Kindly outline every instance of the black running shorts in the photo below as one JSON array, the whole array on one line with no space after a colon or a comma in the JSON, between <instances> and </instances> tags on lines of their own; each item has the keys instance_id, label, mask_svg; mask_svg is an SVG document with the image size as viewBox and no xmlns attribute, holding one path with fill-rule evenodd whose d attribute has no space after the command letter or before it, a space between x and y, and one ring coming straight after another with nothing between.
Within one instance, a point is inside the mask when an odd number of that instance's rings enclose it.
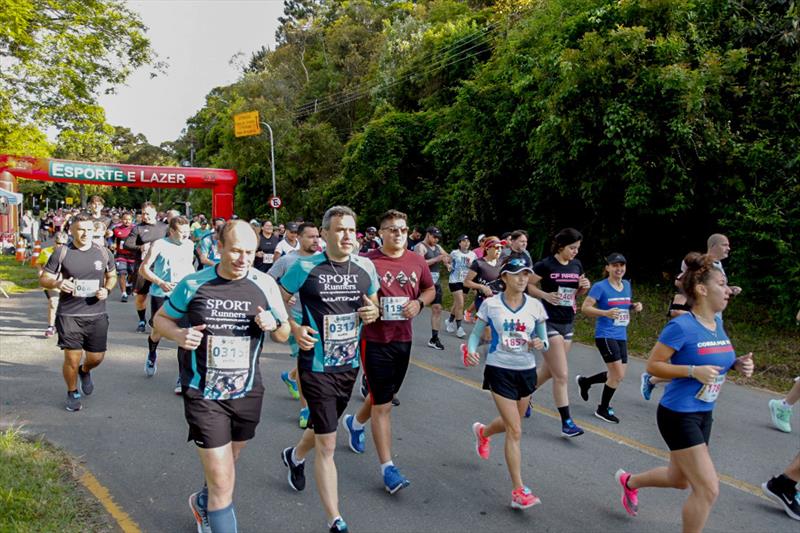
<instances>
[{"instance_id":1,"label":"black running shorts","mask_svg":"<svg viewBox=\"0 0 800 533\"><path fill-rule=\"evenodd\" d=\"M559 323L548 320L546 323L546 327L547 337L549 338L561 335L565 341L571 341L574 333L574 323Z\"/></svg>"},{"instance_id":2,"label":"black running shorts","mask_svg":"<svg viewBox=\"0 0 800 533\"><path fill-rule=\"evenodd\" d=\"M598 349L605 363L611 363L616 361L620 361L624 364L627 364L628 360L627 347L627 341L604 338L596 338L595 341Z\"/></svg>"},{"instance_id":3,"label":"black running shorts","mask_svg":"<svg viewBox=\"0 0 800 533\"><path fill-rule=\"evenodd\" d=\"M443 300L443 293L442 286L438 283L434 285L435 289L435 297L431 305L435 305L437 304L441 305Z\"/></svg>"},{"instance_id":4,"label":"black running shorts","mask_svg":"<svg viewBox=\"0 0 800 533\"><path fill-rule=\"evenodd\" d=\"M659 404L657 411L657 426L670 451L676 451L702 444L708 445L713 421L712 411L700 412L676 412Z\"/></svg>"},{"instance_id":5,"label":"black running shorts","mask_svg":"<svg viewBox=\"0 0 800 533\"><path fill-rule=\"evenodd\" d=\"M317 435L334 433L337 429L338 421L347 407L358 373L358 368L349 369L347 372L333 373L313 372L299 367L298 372L303 395L307 402L310 413L308 427L313 429Z\"/></svg>"},{"instance_id":6,"label":"black running shorts","mask_svg":"<svg viewBox=\"0 0 800 533\"><path fill-rule=\"evenodd\" d=\"M107 349L107 337L109 322L107 314L88 316L69 316L57 315L55 326L58 333L58 345L61 349L70 350L82 350L92 353L104 353Z\"/></svg>"},{"instance_id":7,"label":"black running shorts","mask_svg":"<svg viewBox=\"0 0 800 533\"><path fill-rule=\"evenodd\" d=\"M537 380L537 373L536 368L521 370L513 370L487 365L486 364L484 372L483 388L505 398L516 401L531 395L536 390Z\"/></svg>"},{"instance_id":8,"label":"black running shorts","mask_svg":"<svg viewBox=\"0 0 800 533\"><path fill-rule=\"evenodd\" d=\"M409 363L412 343L396 341L388 343L366 341L365 346L363 364L369 385L373 405L381 405L391 402L392 398L400 389L406 375Z\"/></svg>"},{"instance_id":9,"label":"black running shorts","mask_svg":"<svg viewBox=\"0 0 800 533\"><path fill-rule=\"evenodd\" d=\"M151 285L151 282L147 280L142 276L138 274L139 266L142 264L138 263L135 265L136 277L134 284L134 294L145 295L149 293L149 289Z\"/></svg>"},{"instance_id":10,"label":"black running shorts","mask_svg":"<svg viewBox=\"0 0 800 533\"><path fill-rule=\"evenodd\" d=\"M451 293L457 292L458 291L462 291L465 296L469 293L470 289L464 287L463 283L448 283L449 289Z\"/></svg>"},{"instance_id":11,"label":"black running shorts","mask_svg":"<svg viewBox=\"0 0 800 533\"><path fill-rule=\"evenodd\" d=\"M184 386L183 397L185 418L189 426L188 440L193 441L200 448L209 449L223 446L233 441L240 442L249 440L254 437L256 428L260 420L264 388L260 385L249 392L245 397L228 400L212 400L204 399L200 390Z\"/></svg>"},{"instance_id":12,"label":"black running shorts","mask_svg":"<svg viewBox=\"0 0 800 533\"><path fill-rule=\"evenodd\" d=\"M150 304L151 314L150 318L148 322L151 327L153 327L153 318L166 301L168 297L160 296L156 296L150 295Z\"/></svg>"}]
</instances>

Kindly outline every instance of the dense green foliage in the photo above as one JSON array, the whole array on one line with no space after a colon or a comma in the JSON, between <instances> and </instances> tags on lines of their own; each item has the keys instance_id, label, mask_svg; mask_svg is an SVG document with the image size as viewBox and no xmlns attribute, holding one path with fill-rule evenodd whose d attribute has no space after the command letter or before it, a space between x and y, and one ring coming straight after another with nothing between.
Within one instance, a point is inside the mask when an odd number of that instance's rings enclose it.
<instances>
[{"instance_id":1,"label":"dense green foliage","mask_svg":"<svg viewBox=\"0 0 800 533\"><path fill-rule=\"evenodd\" d=\"M800 292L800 185L797 168L800 161L800 8L790 0L540 0L470 1L286 0L276 49L255 53L239 83L213 91L178 143L194 142L203 164L232 167L245 176L236 202L241 216L266 215L264 199L271 187L268 136L236 140L229 124L234 113L256 109L275 129L278 188L286 202L285 216L319 217L326 206L340 202L352 204L369 223L388 206L408 211L413 223L438 223L448 235L528 228L534 255L546 252L550 234L567 225L579 228L585 235L582 257L588 266L613 249L629 255L631 274L674 272L687 250L704 250L707 235L719 230L730 234L735 252L728 273L753 296L768 302L781 321L791 318Z\"/></svg>"}]
</instances>

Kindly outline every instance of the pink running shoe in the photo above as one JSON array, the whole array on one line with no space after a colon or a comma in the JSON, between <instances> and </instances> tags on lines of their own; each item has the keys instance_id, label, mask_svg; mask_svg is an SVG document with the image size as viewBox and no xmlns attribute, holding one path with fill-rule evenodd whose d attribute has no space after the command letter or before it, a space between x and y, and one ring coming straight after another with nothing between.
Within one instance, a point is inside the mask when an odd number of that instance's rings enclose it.
<instances>
[{"instance_id":1,"label":"pink running shoe","mask_svg":"<svg viewBox=\"0 0 800 533\"><path fill-rule=\"evenodd\" d=\"M490 439L483 436L484 425L478 422L475 422L472 427L476 440L476 453L483 459L488 459L490 455Z\"/></svg>"},{"instance_id":2,"label":"pink running shoe","mask_svg":"<svg viewBox=\"0 0 800 533\"><path fill-rule=\"evenodd\" d=\"M532 493L528 487L523 486L512 491L512 496L511 507L515 509L526 509L541 503L540 499L534 495Z\"/></svg>"},{"instance_id":3,"label":"pink running shoe","mask_svg":"<svg viewBox=\"0 0 800 533\"><path fill-rule=\"evenodd\" d=\"M627 513L632 516L637 516L638 512L638 489L632 489L627 486L627 482L631 478L631 474L621 469L615 473L615 478L622 489L621 502Z\"/></svg>"}]
</instances>

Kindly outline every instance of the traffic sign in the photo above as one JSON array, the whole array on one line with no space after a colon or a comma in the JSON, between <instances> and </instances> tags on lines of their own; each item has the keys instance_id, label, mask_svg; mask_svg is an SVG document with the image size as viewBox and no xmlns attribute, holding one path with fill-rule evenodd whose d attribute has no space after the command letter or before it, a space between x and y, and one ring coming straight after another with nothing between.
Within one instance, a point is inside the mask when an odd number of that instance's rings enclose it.
<instances>
[{"instance_id":1,"label":"traffic sign","mask_svg":"<svg viewBox=\"0 0 800 533\"><path fill-rule=\"evenodd\" d=\"M277 209L281 208L282 206L282 201L280 197L278 196L271 196L269 199L269 204L272 208Z\"/></svg>"},{"instance_id":2,"label":"traffic sign","mask_svg":"<svg viewBox=\"0 0 800 533\"><path fill-rule=\"evenodd\" d=\"M69 206L73 205L73 198L71 197L66 197L66 205L70 205Z\"/></svg>"},{"instance_id":3,"label":"traffic sign","mask_svg":"<svg viewBox=\"0 0 800 533\"><path fill-rule=\"evenodd\" d=\"M252 136L261 134L261 128L258 110L234 115L235 136L238 137Z\"/></svg>"}]
</instances>

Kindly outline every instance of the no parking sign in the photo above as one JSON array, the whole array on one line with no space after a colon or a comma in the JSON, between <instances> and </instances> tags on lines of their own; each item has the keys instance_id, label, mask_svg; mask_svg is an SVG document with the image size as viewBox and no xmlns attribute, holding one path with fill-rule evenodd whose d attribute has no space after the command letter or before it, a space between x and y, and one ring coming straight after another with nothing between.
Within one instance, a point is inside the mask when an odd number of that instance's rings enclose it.
<instances>
[{"instance_id":1,"label":"no parking sign","mask_svg":"<svg viewBox=\"0 0 800 533\"><path fill-rule=\"evenodd\" d=\"M282 206L282 201L280 197L278 196L271 196L269 199L269 205L274 209L280 209Z\"/></svg>"}]
</instances>

